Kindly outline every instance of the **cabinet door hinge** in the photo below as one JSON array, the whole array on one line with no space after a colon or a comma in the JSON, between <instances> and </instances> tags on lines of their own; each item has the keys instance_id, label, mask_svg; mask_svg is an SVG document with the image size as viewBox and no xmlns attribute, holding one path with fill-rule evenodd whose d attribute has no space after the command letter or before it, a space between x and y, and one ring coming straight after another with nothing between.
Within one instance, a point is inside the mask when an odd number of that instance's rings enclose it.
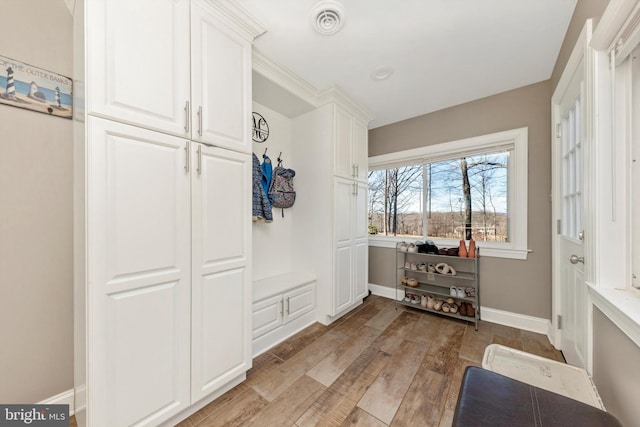
<instances>
[{"instance_id":1,"label":"cabinet door hinge","mask_svg":"<svg viewBox=\"0 0 640 427\"><path fill-rule=\"evenodd\" d=\"M556 125L556 138L561 138L562 136L562 132L561 125L562 124L558 123Z\"/></svg>"},{"instance_id":2,"label":"cabinet door hinge","mask_svg":"<svg viewBox=\"0 0 640 427\"><path fill-rule=\"evenodd\" d=\"M561 315L557 315L557 329L562 329L562 317Z\"/></svg>"},{"instance_id":3,"label":"cabinet door hinge","mask_svg":"<svg viewBox=\"0 0 640 427\"><path fill-rule=\"evenodd\" d=\"M562 224L561 219L557 219L556 228L556 232L557 234L561 234L562 232Z\"/></svg>"}]
</instances>

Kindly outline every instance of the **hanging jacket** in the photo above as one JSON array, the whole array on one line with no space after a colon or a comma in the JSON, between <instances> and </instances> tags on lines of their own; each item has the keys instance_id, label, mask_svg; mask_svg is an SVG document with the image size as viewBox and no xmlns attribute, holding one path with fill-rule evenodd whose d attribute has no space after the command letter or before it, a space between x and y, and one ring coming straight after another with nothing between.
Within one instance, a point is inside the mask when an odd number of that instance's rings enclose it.
<instances>
[{"instance_id":1,"label":"hanging jacket","mask_svg":"<svg viewBox=\"0 0 640 427\"><path fill-rule=\"evenodd\" d=\"M265 194L268 195L268 194L272 179L272 163L269 157L265 153L263 156L263 161L261 167L262 173L263 175L261 180L261 184L263 188ZM271 204L270 200L269 201Z\"/></svg>"},{"instance_id":2,"label":"hanging jacket","mask_svg":"<svg viewBox=\"0 0 640 427\"><path fill-rule=\"evenodd\" d=\"M253 165L252 169L253 185L253 191L252 212L253 220L256 221L272 222L273 219L272 214L272 208L270 203L261 183L264 177L257 155L253 154Z\"/></svg>"}]
</instances>

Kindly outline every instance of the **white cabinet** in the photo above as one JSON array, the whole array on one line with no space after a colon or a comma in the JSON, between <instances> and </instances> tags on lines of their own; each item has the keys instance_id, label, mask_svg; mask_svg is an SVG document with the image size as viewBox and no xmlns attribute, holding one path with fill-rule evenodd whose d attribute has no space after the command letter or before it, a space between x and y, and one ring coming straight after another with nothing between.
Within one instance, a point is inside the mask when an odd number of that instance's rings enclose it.
<instances>
[{"instance_id":1,"label":"white cabinet","mask_svg":"<svg viewBox=\"0 0 640 427\"><path fill-rule=\"evenodd\" d=\"M334 178L335 212L334 211L335 271L331 310L331 315L336 315L354 303L368 294L368 246L367 223L367 197L368 185L359 182L342 178Z\"/></svg>"},{"instance_id":2,"label":"white cabinet","mask_svg":"<svg viewBox=\"0 0 640 427\"><path fill-rule=\"evenodd\" d=\"M184 171L186 141L175 137L89 116L87 152L87 241L86 245L87 395L90 425L109 425L154 424L189 407L191 271L190 264L191 216L189 174Z\"/></svg>"},{"instance_id":3,"label":"white cabinet","mask_svg":"<svg viewBox=\"0 0 640 427\"><path fill-rule=\"evenodd\" d=\"M296 117L292 122L292 140L306 142L293 145L296 167L301 171L311 171L306 174L301 172L296 177L296 186L298 198L293 226L294 239L293 262L298 268L310 271L317 276L318 320L325 324L333 322L338 316L357 306L368 293L367 174L367 137L366 124L370 117L366 111L352 104L344 105L345 96L339 95L335 102L326 104L315 110ZM359 169L353 166L358 158ZM357 179L361 174L365 179Z\"/></svg>"},{"instance_id":4,"label":"white cabinet","mask_svg":"<svg viewBox=\"0 0 640 427\"><path fill-rule=\"evenodd\" d=\"M217 148L211 148L192 141L191 181L192 189L192 309L191 401L196 402L245 372L251 365L251 277L248 257L251 245L251 159L248 155Z\"/></svg>"},{"instance_id":5,"label":"white cabinet","mask_svg":"<svg viewBox=\"0 0 640 427\"><path fill-rule=\"evenodd\" d=\"M238 151L250 153L251 149L250 127L251 111L251 43L237 32L231 30L218 10L211 8L210 3L200 0L192 3L191 38L191 101L192 139Z\"/></svg>"},{"instance_id":6,"label":"white cabinet","mask_svg":"<svg viewBox=\"0 0 640 427\"><path fill-rule=\"evenodd\" d=\"M215 3L199 0L93 0L87 8L87 43L87 81L92 87L87 99L88 113L97 115L243 152L249 152L251 140L247 136L249 130L251 91L251 40L257 33L251 34L227 18L228 14Z\"/></svg>"},{"instance_id":7,"label":"white cabinet","mask_svg":"<svg viewBox=\"0 0 640 427\"><path fill-rule=\"evenodd\" d=\"M74 91L76 105L87 105L87 111L79 110L74 129L75 324L76 402L87 402L75 408L79 426L157 425L176 422L243 379L251 364L251 158L249 154L250 106L251 39L260 32L250 19L225 2L194 0L78 0L77 7L87 9L74 18L74 75L80 83ZM192 43L192 30L199 38ZM195 99L199 108L190 108ZM200 113L200 121L190 117Z\"/></svg>"},{"instance_id":8,"label":"white cabinet","mask_svg":"<svg viewBox=\"0 0 640 427\"><path fill-rule=\"evenodd\" d=\"M316 295L315 278L307 274L296 272L288 273L256 281L253 285L254 292L253 315L253 353L254 357L258 355L307 326L315 321Z\"/></svg>"},{"instance_id":9,"label":"white cabinet","mask_svg":"<svg viewBox=\"0 0 640 427\"><path fill-rule=\"evenodd\" d=\"M367 128L366 123L351 115L345 110L336 106L334 112L334 137L333 141L334 151L334 175L345 178L363 181L367 181L368 163Z\"/></svg>"},{"instance_id":10,"label":"white cabinet","mask_svg":"<svg viewBox=\"0 0 640 427\"><path fill-rule=\"evenodd\" d=\"M249 260L250 246L250 157L244 154L208 147L176 137L100 118L88 117L89 141L87 145L87 256L87 336L88 358L87 365L88 417L90 425L154 425L175 415L244 373L251 367L251 288Z\"/></svg>"}]
</instances>

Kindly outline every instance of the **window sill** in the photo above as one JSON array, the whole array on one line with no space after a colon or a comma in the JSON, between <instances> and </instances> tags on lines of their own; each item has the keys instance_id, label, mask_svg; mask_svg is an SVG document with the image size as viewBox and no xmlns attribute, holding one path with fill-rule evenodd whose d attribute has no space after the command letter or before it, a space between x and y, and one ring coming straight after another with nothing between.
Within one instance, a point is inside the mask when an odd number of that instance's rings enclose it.
<instances>
[{"instance_id":1,"label":"window sill","mask_svg":"<svg viewBox=\"0 0 640 427\"><path fill-rule=\"evenodd\" d=\"M525 249L516 249L508 247L502 247L490 246L482 242L476 242L476 244L480 249L481 256L521 260L526 260L528 256L529 250ZM407 237L406 238L392 237L385 237L369 236L368 243L370 247L395 248L397 243L405 241L409 242L418 241L423 241L419 239ZM440 247L454 247L458 245L458 241L442 239L435 243ZM494 243L493 245L498 245Z\"/></svg>"},{"instance_id":2,"label":"window sill","mask_svg":"<svg viewBox=\"0 0 640 427\"><path fill-rule=\"evenodd\" d=\"M590 283L588 283L589 292L594 305L601 311L622 331L640 348L640 292L635 290L627 289L605 288L597 287Z\"/></svg>"}]
</instances>

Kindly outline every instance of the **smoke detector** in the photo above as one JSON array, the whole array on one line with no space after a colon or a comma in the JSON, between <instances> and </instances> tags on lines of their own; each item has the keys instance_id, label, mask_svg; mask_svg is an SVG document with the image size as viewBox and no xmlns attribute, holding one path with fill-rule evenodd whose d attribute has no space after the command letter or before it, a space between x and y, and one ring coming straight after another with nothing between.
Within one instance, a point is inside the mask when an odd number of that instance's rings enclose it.
<instances>
[{"instance_id":1,"label":"smoke detector","mask_svg":"<svg viewBox=\"0 0 640 427\"><path fill-rule=\"evenodd\" d=\"M339 31L343 24L344 18L344 7L339 3L332 0L325 0L317 3L313 8L311 14L311 25L317 32L323 35L332 35Z\"/></svg>"}]
</instances>

